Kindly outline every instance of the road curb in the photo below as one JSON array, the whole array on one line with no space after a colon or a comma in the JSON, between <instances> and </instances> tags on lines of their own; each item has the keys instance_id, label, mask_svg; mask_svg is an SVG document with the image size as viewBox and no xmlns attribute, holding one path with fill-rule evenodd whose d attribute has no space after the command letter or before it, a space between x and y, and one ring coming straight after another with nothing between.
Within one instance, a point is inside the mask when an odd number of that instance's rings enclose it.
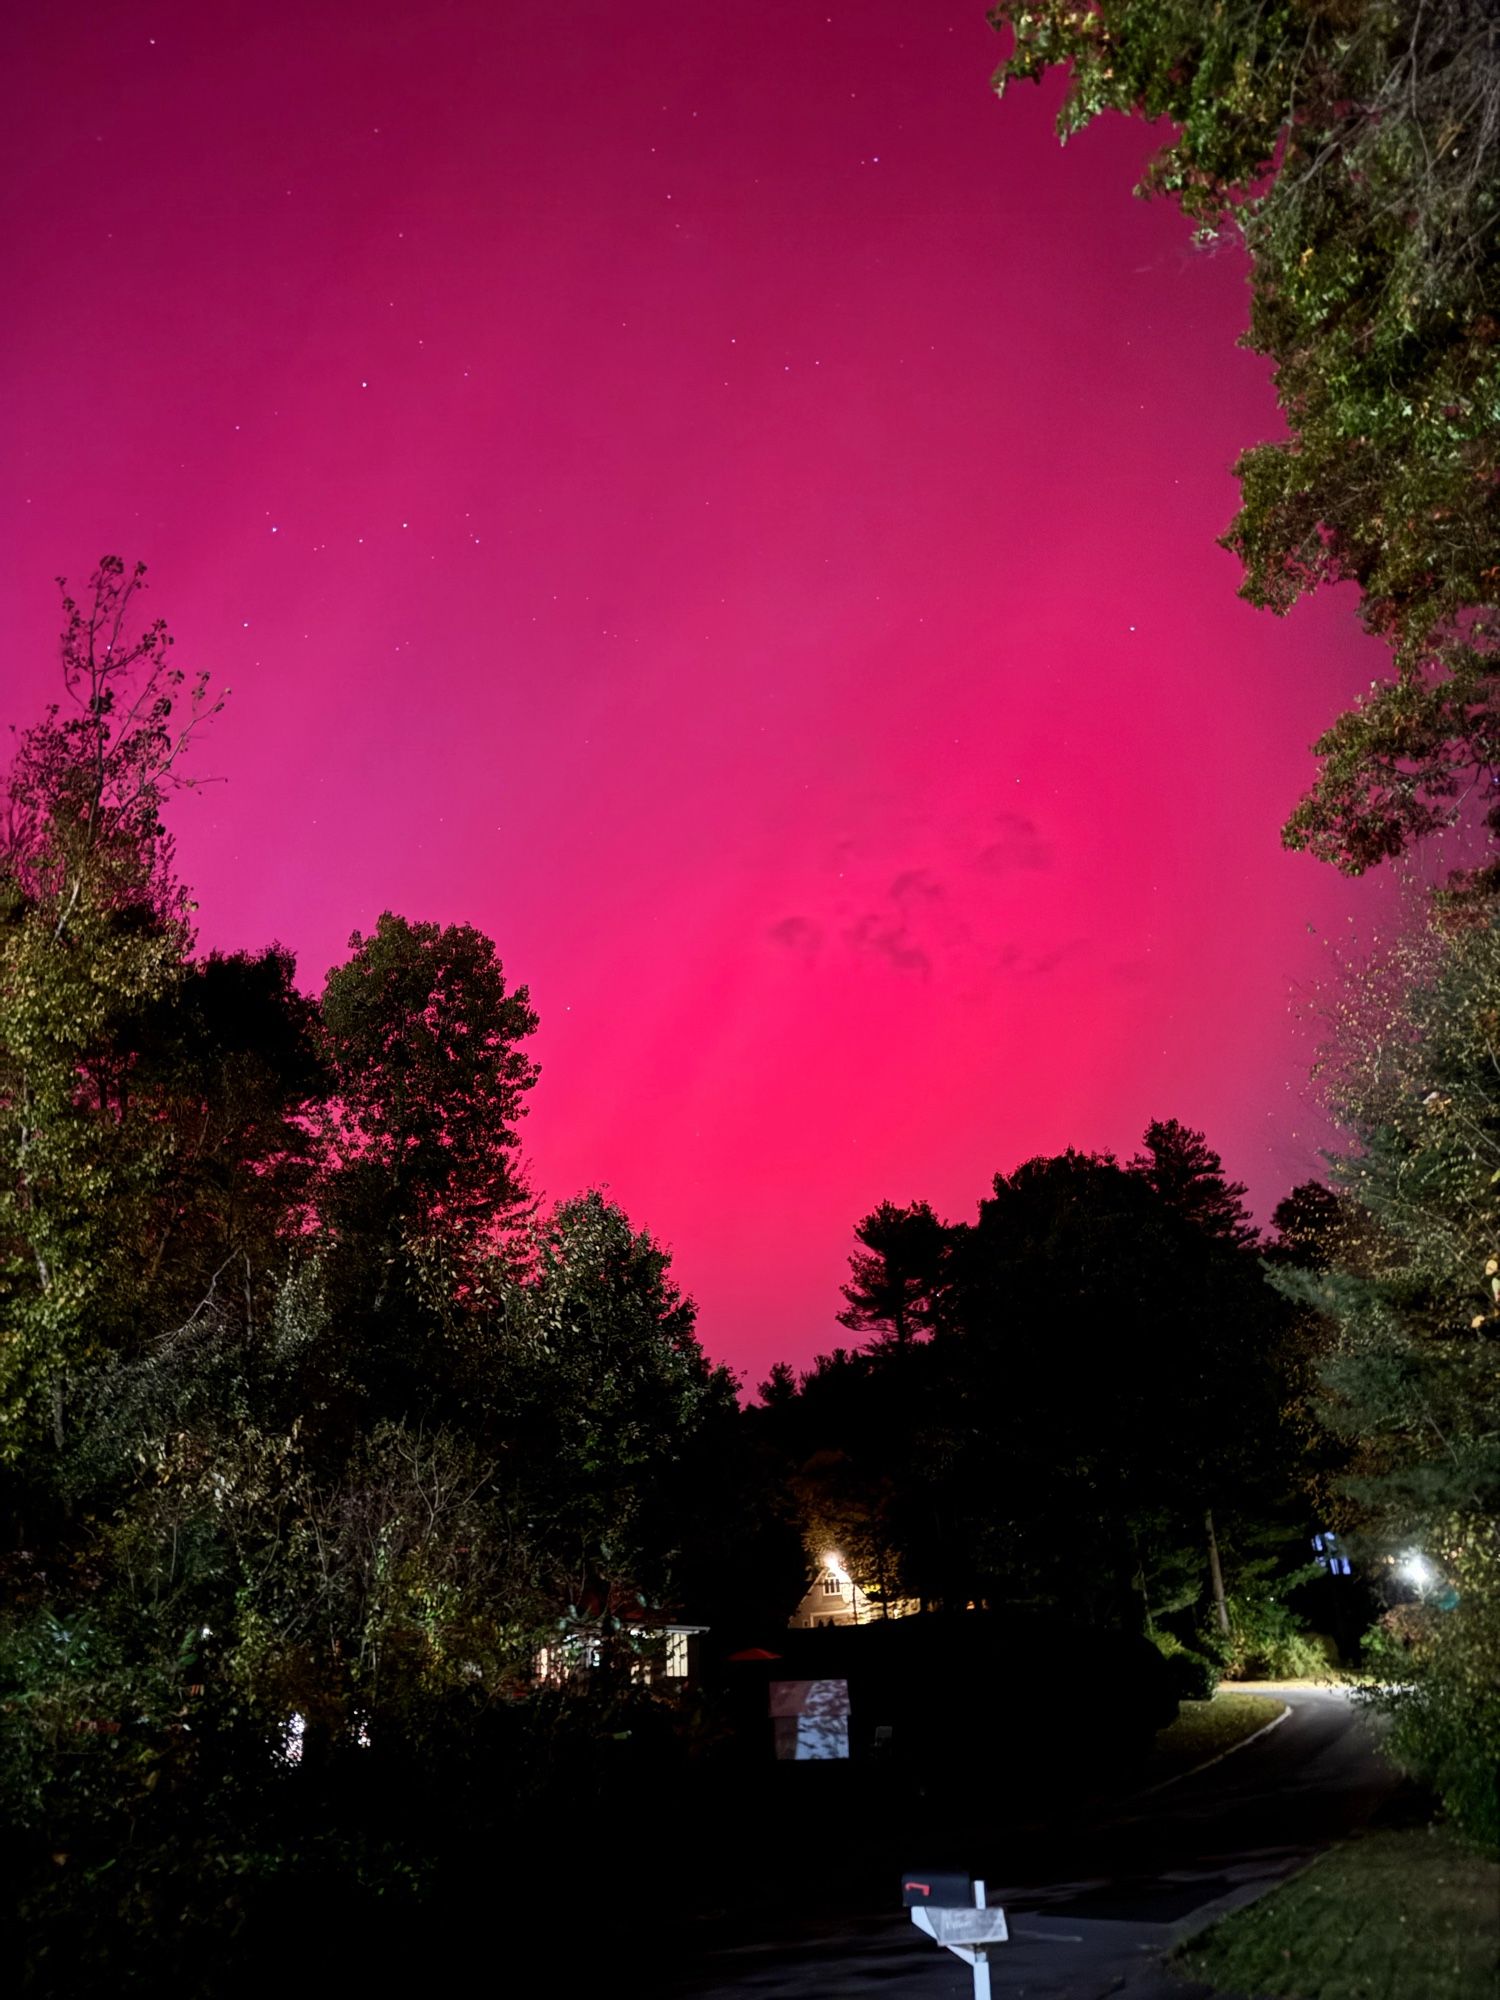
<instances>
[{"instance_id":1,"label":"road curb","mask_svg":"<svg viewBox=\"0 0 1500 2000\"><path fill-rule=\"evenodd\" d=\"M1235 2000L1230 1996L1173 1966L1172 1959L1181 1946L1213 1927L1217 1922L1251 1905L1305 1874L1329 1849L1319 1849L1281 1874L1236 1886L1218 1898L1197 1908L1172 1924L1170 1939L1152 1958L1150 1963L1128 1971L1112 1992L1112 2000L1200 2000Z\"/></svg>"},{"instance_id":2,"label":"road curb","mask_svg":"<svg viewBox=\"0 0 1500 2000\"><path fill-rule=\"evenodd\" d=\"M1224 1750L1185 1771L1175 1774L1144 1791L1131 1796L1130 1805L1151 1798L1170 1787L1211 1768L1268 1734L1287 1720L1292 1711L1290 1703L1283 1701L1280 1713L1249 1735L1240 1739Z\"/></svg>"}]
</instances>

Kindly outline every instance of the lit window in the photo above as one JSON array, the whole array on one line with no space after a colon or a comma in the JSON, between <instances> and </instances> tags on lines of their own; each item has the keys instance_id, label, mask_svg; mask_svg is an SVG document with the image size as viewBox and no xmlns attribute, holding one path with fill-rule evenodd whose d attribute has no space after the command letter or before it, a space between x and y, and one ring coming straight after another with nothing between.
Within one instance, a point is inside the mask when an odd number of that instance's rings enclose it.
<instances>
[{"instance_id":1,"label":"lit window","mask_svg":"<svg viewBox=\"0 0 1500 2000\"><path fill-rule=\"evenodd\" d=\"M667 1632L663 1675L669 1679L685 1679L688 1674L688 1634L684 1632Z\"/></svg>"}]
</instances>

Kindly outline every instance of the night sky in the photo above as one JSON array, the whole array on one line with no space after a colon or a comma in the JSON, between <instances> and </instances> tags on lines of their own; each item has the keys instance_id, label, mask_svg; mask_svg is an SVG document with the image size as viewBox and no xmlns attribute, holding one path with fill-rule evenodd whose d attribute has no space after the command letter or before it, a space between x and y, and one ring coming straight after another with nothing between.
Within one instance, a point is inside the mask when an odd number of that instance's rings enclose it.
<instances>
[{"instance_id":1,"label":"night sky","mask_svg":"<svg viewBox=\"0 0 1500 2000\"><path fill-rule=\"evenodd\" d=\"M383 908L485 928L543 1016L526 1151L549 1197L601 1183L672 1248L709 1350L749 1375L831 1344L853 1220L886 1195L967 1216L994 1171L1068 1144L1129 1150L1154 1115L1203 1126L1264 1213L1317 1163L1297 998L1377 893L1278 848L1277 827L1310 775L1307 743L1382 663L1338 596L1277 622L1236 599L1237 565L1214 545L1236 503L1230 461L1278 422L1264 364L1234 347L1247 310L1241 261L1193 252L1176 211L1130 196L1149 135L1119 122L1058 150L1047 92L996 103L987 82L1001 51L977 0L791 4L269 4L12 8L5 24L4 601L4 718L26 722L55 690L56 572L82 582L102 551L146 560L179 657L234 690L197 767L226 779L173 815L206 946L290 945L311 985Z\"/></svg>"}]
</instances>

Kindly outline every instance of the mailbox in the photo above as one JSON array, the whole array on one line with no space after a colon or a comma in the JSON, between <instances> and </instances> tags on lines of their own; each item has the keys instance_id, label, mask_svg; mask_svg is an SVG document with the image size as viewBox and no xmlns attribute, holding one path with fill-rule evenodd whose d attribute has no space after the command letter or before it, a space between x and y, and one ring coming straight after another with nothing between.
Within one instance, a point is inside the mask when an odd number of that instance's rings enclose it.
<instances>
[{"instance_id":1,"label":"mailbox","mask_svg":"<svg viewBox=\"0 0 1500 2000\"><path fill-rule=\"evenodd\" d=\"M902 1877L903 1906L910 1908L919 1906L972 1908L974 1904L974 1884L971 1874L947 1870L918 1869L905 1872Z\"/></svg>"},{"instance_id":2,"label":"mailbox","mask_svg":"<svg viewBox=\"0 0 1500 2000\"><path fill-rule=\"evenodd\" d=\"M902 1877L903 1903L910 1909L914 1925L972 1968L974 2000L991 2000L989 1951L1009 1940L1003 1908L988 1906L985 1882L951 1870L906 1870Z\"/></svg>"}]
</instances>

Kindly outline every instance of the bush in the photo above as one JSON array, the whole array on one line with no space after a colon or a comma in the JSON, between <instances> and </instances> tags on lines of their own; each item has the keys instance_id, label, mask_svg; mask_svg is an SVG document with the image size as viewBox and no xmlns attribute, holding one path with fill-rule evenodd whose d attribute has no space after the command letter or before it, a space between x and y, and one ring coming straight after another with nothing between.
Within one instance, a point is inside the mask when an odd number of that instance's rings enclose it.
<instances>
[{"instance_id":1,"label":"bush","mask_svg":"<svg viewBox=\"0 0 1500 2000\"><path fill-rule=\"evenodd\" d=\"M1500 1656L1500 1528L1486 1519L1454 1517L1445 1523L1436 1544L1444 1549L1447 1584L1436 1597L1394 1607L1365 1644L1365 1663L1387 1683L1366 1698L1393 1720L1387 1746L1398 1763L1437 1791L1457 1832L1489 1852L1500 1850L1500 1795L1495 1778L1500 1765L1500 1693L1494 1664Z\"/></svg>"},{"instance_id":2,"label":"bush","mask_svg":"<svg viewBox=\"0 0 1500 2000\"><path fill-rule=\"evenodd\" d=\"M1426 1783L1440 1796L1455 1831L1490 1855L1500 1852L1500 1793L1495 1776L1500 1752L1500 1695L1492 1691L1464 1690L1433 1676L1412 1689L1382 1690L1369 1699L1393 1717L1387 1744L1390 1754L1406 1770Z\"/></svg>"},{"instance_id":3,"label":"bush","mask_svg":"<svg viewBox=\"0 0 1500 2000\"><path fill-rule=\"evenodd\" d=\"M276 1759L262 1731L238 1730L207 1692L192 1701L192 1729L167 1737L171 1758L147 1728L145 1683L115 1670L107 1718L125 1717L118 1732L80 1729L73 1715L87 1692L100 1697L113 1659L105 1634L85 1656L74 1632L64 1674L50 1664L60 1651L43 1624L35 1634L0 1629L0 1928L0 1957L17 2000L259 2000L268 1990L397 1992L425 1974L430 1936L443 1936L460 1956L489 1947L495 1881L525 1881L534 1920L558 1926L576 1871L587 1875L603 1922L650 1890L654 1859L690 1814L689 1757L675 1710L643 1689L541 1689L523 1703L452 1697L380 1730L368 1750L346 1741L294 1767ZM567 1851L569 1869L537 1872L536 1854ZM626 1798L636 1838L620 1850L617 1813ZM27 1692L21 1670L43 1689Z\"/></svg>"},{"instance_id":4,"label":"bush","mask_svg":"<svg viewBox=\"0 0 1500 2000\"><path fill-rule=\"evenodd\" d=\"M1284 1602L1280 1592L1263 1591L1236 1596L1229 1601L1231 1631L1224 1652L1225 1672L1238 1679L1329 1679L1334 1673L1331 1642L1308 1628L1305 1621ZM1291 1579L1280 1587L1284 1590L1300 1579Z\"/></svg>"},{"instance_id":5,"label":"bush","mask_svg":"<svg viewBox=\"0 0 1500 2000\"><path fill-rule=\"evenodd\" d=\"M1154 1643L1166 1662L1171 1689L1177 1701L1210 1699L1218 1685L1221 1673L1220 1665L1205 1652L1186 1645L1170 1632L1159 1632L1154 1635Z\"/></svg>"}]
</instances>

